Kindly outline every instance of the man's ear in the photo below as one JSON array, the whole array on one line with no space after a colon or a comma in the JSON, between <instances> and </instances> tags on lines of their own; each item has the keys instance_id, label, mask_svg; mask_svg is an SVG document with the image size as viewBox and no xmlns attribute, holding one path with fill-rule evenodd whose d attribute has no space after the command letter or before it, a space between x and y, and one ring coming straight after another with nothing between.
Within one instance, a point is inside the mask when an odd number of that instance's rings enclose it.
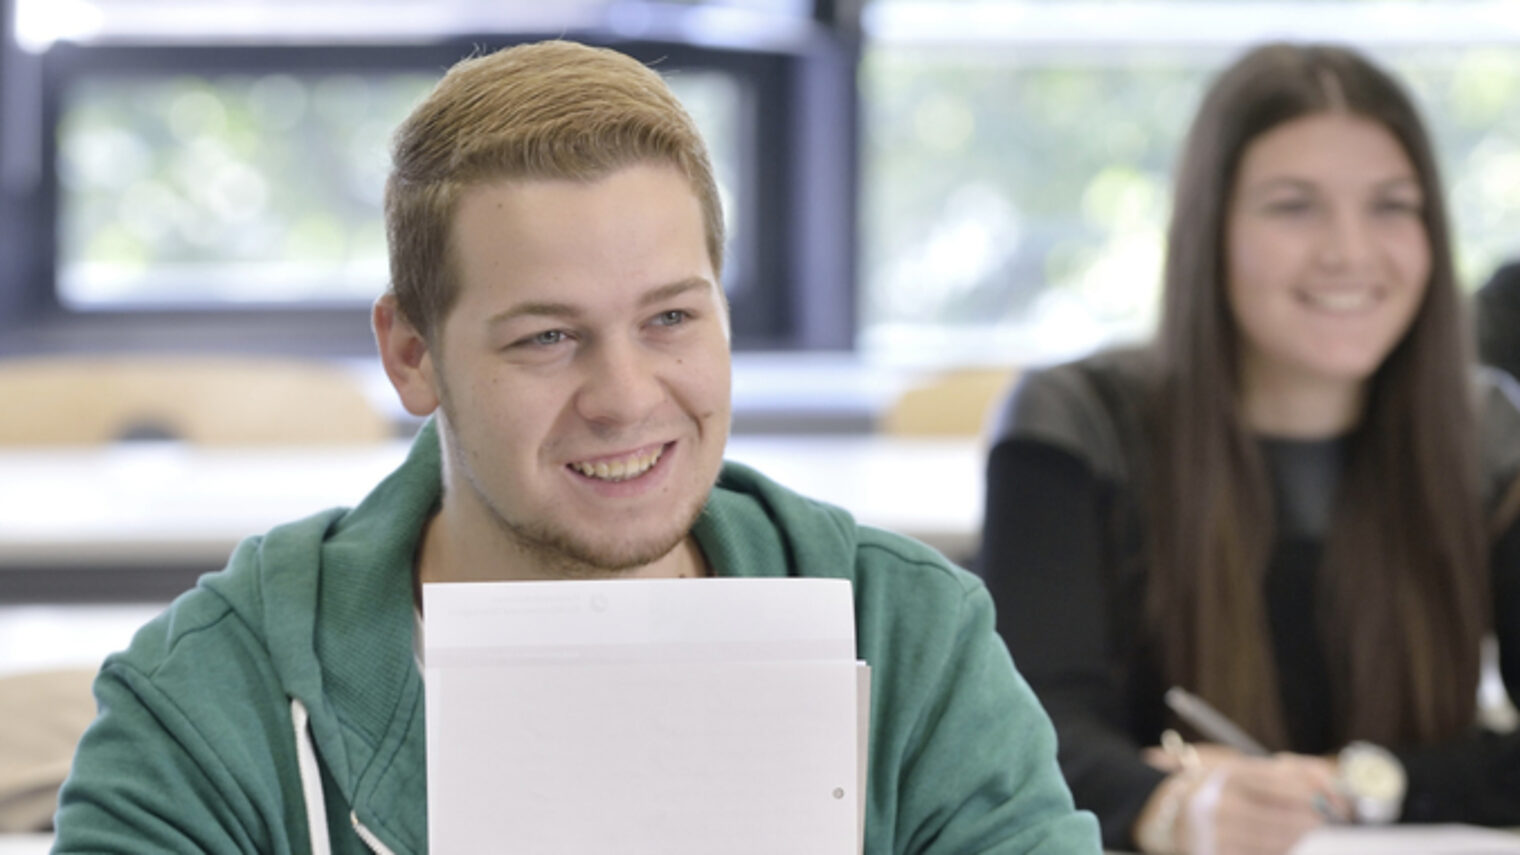
<instances>
[{"instance_id":1,"label":"man's ear","mask_svg":"<svg viewBox=\"0 0 1520 855\"><path fill-rule=\"evenodd\" d=\"M439 404L438 382L427 341L400 310L394 294L386 293L375 302L372 312L372 323L381 359L387 375L396 390L405 409L414 416L425 416L432 413Z\"/></svg>"}]
</instances>

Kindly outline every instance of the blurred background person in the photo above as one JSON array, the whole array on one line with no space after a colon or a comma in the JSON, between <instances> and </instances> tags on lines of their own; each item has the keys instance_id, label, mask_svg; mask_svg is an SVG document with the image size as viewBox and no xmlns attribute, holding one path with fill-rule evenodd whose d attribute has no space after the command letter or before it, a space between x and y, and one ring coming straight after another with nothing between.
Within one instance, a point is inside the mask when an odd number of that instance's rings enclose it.
<instances>
[{"instance_id":1,"label":"blurred background person","mask_svg":"<svg viewBox=\"0 0 1520 855\"><path fill-rule=\"evenodd\" d=\"M1388 75L1348 48L1275 44L1252 49L1219 76L1208 91L1180 156L1167 248L1161 328L1149 347L1110 351L1025 376L1007 403L990 453L981 570L997 600L1000 630L1058 726L1062 764L1080 805L1099 814L1108 847L1225 854L1286 852L1309 828L1340 819L1520 823L1520 736L1485 733L1474 725L1482 639L1497 634L1511 698L1520 687L1520 533L1515 527L1520 413L1489 376L1474 373L1465 336L1442 191L1429 139L1410 100ZM1198 737L1168 712L1163 696L1174 685L1201 695L1274 753L1257 757L1216 743L1164 752L1153 746L1169 726ZM1345 746L1376 780L1349 780Z\"/></svg>"},{"instance_id":2,"label":"blurred background person","mask_svg":"<svg viewBox=\"0 0 1520 855\"><path fill-rule=\"evenodd\" d=\"M1513 377L1520 378L1520 261L1514 261L1501 266L1477 291L1474 298L1479 358L1485 364L1500 368Z\"/></svg>"}]
</instances>

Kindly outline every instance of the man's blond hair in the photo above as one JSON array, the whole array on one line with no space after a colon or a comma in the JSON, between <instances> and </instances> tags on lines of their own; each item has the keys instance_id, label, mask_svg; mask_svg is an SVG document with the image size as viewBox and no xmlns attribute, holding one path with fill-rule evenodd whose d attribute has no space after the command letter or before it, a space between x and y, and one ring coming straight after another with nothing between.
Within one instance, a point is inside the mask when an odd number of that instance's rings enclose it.
<instances>
[{"instance_id":1,"label":"man's blond hair","mask_svg":"<svg viewBox=\"0 0 1520 855\"><path fill-rule=\"evenodd\" d=\"M503 179L558 179L593 181L623 167L644 161L670 164L686 176L703 212L707 248L715 273L721 273L724 233L721 206L707 151L693 120L657 73L622 53L565 41L548 41L514 47L457 62L400 126L394 139L393 167L386 186L385 211L393 291L402 313L429 341L433 340L458 293L457 269L450 252L452 222L461 194L472 186Z\"/></svg>"}]
</instances>

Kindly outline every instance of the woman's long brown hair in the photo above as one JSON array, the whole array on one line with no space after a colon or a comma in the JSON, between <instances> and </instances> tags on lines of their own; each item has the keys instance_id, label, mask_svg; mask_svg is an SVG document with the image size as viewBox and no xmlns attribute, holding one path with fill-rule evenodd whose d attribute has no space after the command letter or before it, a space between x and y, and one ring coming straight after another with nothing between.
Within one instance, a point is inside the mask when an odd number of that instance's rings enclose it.
<instances>
[{"instance_id":1,"label":"woman's long brown hair","mask_svg":"<svg viewBox=\"0 0 1520 855\"><path fill-rule=\"evenodd\" d=\"M1480 637L1486 628L1487 543L1478 482L1477 440L1464 321L1452 263L1443 193L1427 134L1410 100L1390 77L1355 53L1339 47L1272 44L1250 51L1220 76L1206 95L1180 159L1164 276L1164 310L1156 347L1163 378L1155 403L1157 462L1148 514L1153 540L1147 612L1150 638L1160 651L1163 679L1192 687L1273 747L1288 748L1264 599L1264 578L1275 539L1273 502L1257 442L1240 419L1237 330L1226 297L1226 217L1242 152L1260 134L1299 117L1338 109L1378 122L1398 139L1418 175L1432 263L1428 288L1412 326L1370 380L1363 418L1352 434L1318 574L1319 629L1331 680L1335 736L1398 744L1448 737L1473 723Z\"/></svg>"}]
</instances>

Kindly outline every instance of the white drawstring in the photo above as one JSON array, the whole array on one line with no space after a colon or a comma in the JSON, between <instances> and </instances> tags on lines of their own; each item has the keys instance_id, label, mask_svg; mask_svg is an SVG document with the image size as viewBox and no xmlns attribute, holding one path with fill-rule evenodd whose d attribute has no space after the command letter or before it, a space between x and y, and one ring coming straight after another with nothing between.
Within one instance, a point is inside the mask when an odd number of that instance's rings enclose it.
<instances>
[{"instance_id":1,"label":"white drawstring","mask_svg":"<svg viewBox=\"0 0 1520 855\"><path fill-rule=\"evenodd\" d=\"M315 750L310 734L308 712L300 700L292 699L291 710L298 760L299 769L307 815L310 840L310 852L314 855L330 855L331 850L323 787Z\"/></svg>"}]
</instances>

